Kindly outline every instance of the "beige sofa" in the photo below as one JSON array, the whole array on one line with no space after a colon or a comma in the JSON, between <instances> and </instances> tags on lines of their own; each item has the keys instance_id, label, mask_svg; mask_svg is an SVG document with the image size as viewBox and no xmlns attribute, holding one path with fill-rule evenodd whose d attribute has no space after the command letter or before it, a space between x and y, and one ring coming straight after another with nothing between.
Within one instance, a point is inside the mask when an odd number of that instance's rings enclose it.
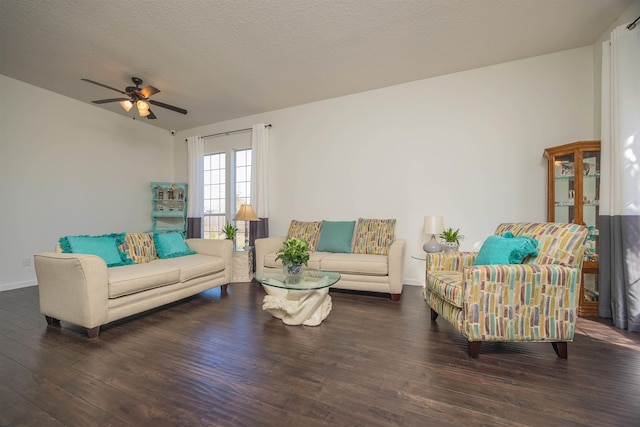
<instances>
[{"instance_id":1,"label":"beige sofa","mask_svg":"<svg viewBox=\"0 0 640 427\"><path fill-rule=\"evenodd\" d=\"M186 244L195 254L109 268L101 257L94 255L54 252L42 253L33 256L39 289L40 309L48 324L58 326L61 320L85 327L90 339L98 336L101 325L188 297L217 286L225 290L232 277L232 242L228 240L187 239Z\"/></svg>"},{"instance_id":2,"label":"beige sofa","mask_svg":"<svg viewBox=\"0 0 640 427\"><path fill-rule=\"evenodd\" d=\"M335 271L341 273L341 278L332 288L383 293L389 293L392 300L396 301L400 299L403 287L403 262L406 243L404 239L397 239L393 238L388 249L388 254L356 253L340 253L315 251L311 252L307 267L313 269ZM288 236L272 237L255 240L256 263L256 277L260 277L269 271L283 271L281 260L276 261L277 253L286 238L291 236L295 221L292 221ZM317 246L313 240L318 238L314 233L321 233L321 228L311 232L305 240L311 241L312 249Z\"/></svg>"}]
</instances>

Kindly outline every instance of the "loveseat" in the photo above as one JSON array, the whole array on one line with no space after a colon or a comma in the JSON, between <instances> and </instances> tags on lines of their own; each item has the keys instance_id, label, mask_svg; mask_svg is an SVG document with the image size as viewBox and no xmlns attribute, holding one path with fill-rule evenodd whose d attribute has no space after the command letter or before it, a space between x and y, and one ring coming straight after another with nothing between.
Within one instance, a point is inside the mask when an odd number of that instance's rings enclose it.
<instances>
[{"instance_id":1,"label":"loveseat","mask_svg":"<svg viewBox=\"0 0 640 427\"><path fill-rule=\"evenodd\" d=\"M403 264L406 240L395 238L395 219L369 219L361 218L357 221L292 221L286 236L264 238L255 240L256 262L256 277L262 277L265 272L283 269L281 261L276 259L278 250L282 247L284 240L289 237L297 237L308 241L311 250L308 269L336 271L341 274L340 280L332 288L374 292L390 294L391 300L399 301L403 287Z\"/></svg>"},{"instance_id":2,"label":"loveseat","mask_svg":"<svg viewBox=\"0 0 640 427\"><path fill-rule=\"evenodd\" d=\"M424 297L431 310L431 320L435 321L441 315L468 339L468 354L473 358L478 358L482 341L499 341L550 342L559 358L567 359L567 343L573 340L577 318L581 281L581 269L588 236L588 229L582 225L558 223L505 223L498 226L494 234L484 242L479 252L448 252L427 254L426 273Z\"/></svg>"},{"instance_id":3,"label":"loveseat","mask_svg":"<svg viewBox=\"0 0 640 427\"><path fill-rule=\"evenodd\" d=\"M222 286L223 292L231 280L232 252L232 242L228 240L190 239L185 240L181 233L166 233L160 236L149 233L123 233L101 236L70 236L62 239L55 252L42 253L34 255L34 262L39 289L40 309L49 325L59 326L61 320L85 327L89 338L98 337L101 325L191 296L213 287Z\"/></svg>"}]
</instances>

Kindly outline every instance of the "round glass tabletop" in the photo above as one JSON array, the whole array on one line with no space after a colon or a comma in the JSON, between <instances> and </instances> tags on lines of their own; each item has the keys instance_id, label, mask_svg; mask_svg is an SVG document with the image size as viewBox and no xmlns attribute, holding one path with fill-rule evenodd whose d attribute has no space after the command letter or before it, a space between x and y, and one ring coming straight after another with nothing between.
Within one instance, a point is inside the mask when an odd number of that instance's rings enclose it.
<instances>
[{"instance_id":1,"label":"round glass tabletop","mask_svg":"<svg viewBox=\"0 0 640 427\"><path fill-rule=\"evenodd\" d=\"M257 281L264 285L291 290L314 290L326 288L336 283L341 278L340 273L331 271L306 269L301 274L295 275L286 275L281 271L265 271L262 276L256 276Z\"/></svg>"}]
</instances>

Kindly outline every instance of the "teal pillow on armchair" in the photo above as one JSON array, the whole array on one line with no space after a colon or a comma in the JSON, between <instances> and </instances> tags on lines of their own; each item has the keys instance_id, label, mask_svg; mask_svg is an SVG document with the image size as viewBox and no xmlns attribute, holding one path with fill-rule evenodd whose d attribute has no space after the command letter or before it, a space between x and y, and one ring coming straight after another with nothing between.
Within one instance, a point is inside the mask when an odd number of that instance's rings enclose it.
<instances>
[{"instance_id":1,"label":"teal pillow on armchair","mask_svg":"<svg viewBox=\"0 0 640 427\"><path fill-rule=\"evenodd\" d=\"M506 232L501 236L493 235L488 237L482 246L472 265L518 264L521 264L529 256L534 256L538 254L537 245L537 241L532 238L521 236L515 238L511 232Z\"/></svg>"}]
</instances>

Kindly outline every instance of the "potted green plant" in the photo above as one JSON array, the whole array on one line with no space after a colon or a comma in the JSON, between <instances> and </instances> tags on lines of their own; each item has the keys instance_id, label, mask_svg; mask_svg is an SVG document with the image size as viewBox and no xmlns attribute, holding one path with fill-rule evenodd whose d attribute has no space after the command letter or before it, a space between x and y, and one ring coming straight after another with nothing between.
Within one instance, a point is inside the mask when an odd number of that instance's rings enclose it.
<instances>
[{"instance_id":1,"label":"potted green plant","mask_svg":"<svg viewBox=\"0 0 640 427\"><path fill-rule=\"evenodd\" d=\"M224 226L222 230L228 240L230 240L234 241L234 239L237 233L238 229L238 228L233 225L232 224L227 222L225 226Z\"/></svg>"},{"instance_id":2,"label":"potted green plant","mask_svg":"<svg viewBox=\"0 0 640 427\"><path fill-rule=\"evenodd\" d=\"M448 228L441 233L439 237L443 241L442 245L445 252L450 251L456 251L459 249L460 241L464 239L464 236L460 234L460 230L459 228L454 231L452 228Z\"/></svg>"},{"instance_id":3,"label":"potted green plant","mask_svg":"<svg viewBox=\"0 0 640 427\"><path fill-rule=\"evenodd\" d=\"M310 256L309 251L309 246L308 242L302 239L294 237L292 237L285 240L282 247L278 250L276 260L280 260L282 261L285 274L290 275L301 274L303 267L307 265Z\"/></svg>"}]
</instances>

